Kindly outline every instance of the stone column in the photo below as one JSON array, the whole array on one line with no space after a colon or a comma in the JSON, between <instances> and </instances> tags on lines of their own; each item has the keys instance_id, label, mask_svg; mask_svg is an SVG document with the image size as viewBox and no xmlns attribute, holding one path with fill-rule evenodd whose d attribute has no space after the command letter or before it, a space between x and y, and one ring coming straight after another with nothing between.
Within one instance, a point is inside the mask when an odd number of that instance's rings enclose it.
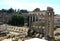
<instances>
[{"instance_id":1,"label":"stone column","mask_svg":"<svg viewBox=\"0 0 60 41\"><path fill-rule=\"evenodd\" d=\"M31 18L29 14L29 27L31 27Z\"/></svg>"},{"instance_id":2,"label":"stone column","mask_svg":"<svg viewBox=\"0 0 60 41\"><path fill-rule=\"evenodd\" d=\"M49 36L53 37L54 35L54 12L50 12L50 20L49 31Z\"/></svg>"},{"instance_id":3,"label":"stone column","mask_svg":"<svg viewBox=\"0 0 60 41\"><path fill-rule=\"evenodd\" d=\"M49 32L49 13L48 11L45 15L45 27L44 32L45 30L44 34L45 32L45 38L46 40Z\"/></svg>"},{"instance_id":4,"label":"stone column","mask_svg":"<svg viewBox=\"0 0 60 41\"><path fill-rule=\"evenodd\" d=\"M36 14L35 16L35 23L36 21Z\"/></svg>"},{"instance_id":5,"label":"stone column","mask_svg":"<svg viewBox=\"0 0 60 41\"><path fill-rule=\"evenodd\" d=\"M32 23L33 21L33 15L32 17Z\"/></svg>"},{"instance_id":6,"label":"stone column","mask_svg":"<svg viewBox=\"0 0 60 41\"><path fill-rule=\"evenodd\" d=\"M48 40L50 41L54 41L53 37L54 39L54 15L53 8L51 7L47 7L47 10L49 14L49 28L48 32L49 30L48 36Z\"/></svg>"}]
</instances>

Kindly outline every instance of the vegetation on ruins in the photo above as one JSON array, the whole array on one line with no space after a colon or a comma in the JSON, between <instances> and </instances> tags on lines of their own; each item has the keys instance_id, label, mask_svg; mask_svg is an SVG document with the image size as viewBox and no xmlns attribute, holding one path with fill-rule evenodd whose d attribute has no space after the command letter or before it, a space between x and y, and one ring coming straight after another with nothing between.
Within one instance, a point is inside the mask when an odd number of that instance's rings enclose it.
<instances>
[{"instance_id":1,"label":"vegetation on ruins","mask_svg":"<svg viewBox=\"0 0 60 41\"><path fill-rule=\"evenodd\" d=\"M23 38L22 41L25 41Z\"/></svg>"},{"instance_id":2,"label":"vegetation on ruins","mask_svg":"<svg viewBox=\"0 0 60 41\"><path fill-rule=\"evenodd\" d=\"M4 20L6 21L1 20L4 21L2 22L6 24L7 22L9 25L22 26L24 25L25 18L24 13L28 13L28 11L24 9L20 9L16 10L16 9L11 8L9 9L1 9L0 11L2 19L4 16ZM7 17L6 18L6 16L7 16Z\"/></svg>"},{"instance_id":3,"label":"vegetation on ruins","mask_svg":"<svg viewBox=\"0 0 60 41\"><path fill-rule=\"evenodd\" d=\"M11 40L14 41L18 41L18 39L14 39L16 40Z\"/></svg>"},{"instance_id":4,"label":"vegetation on ruins","mask_svg":"<svg viewBox=\"0 0 60 41\"><path fill-rule=\"evenodd\" d=\"M23 26L24 25L25 17L23 15L17 14L13 14L11 20L8 21L8 24L18 26Z\"/></svg>"}]
</instances>

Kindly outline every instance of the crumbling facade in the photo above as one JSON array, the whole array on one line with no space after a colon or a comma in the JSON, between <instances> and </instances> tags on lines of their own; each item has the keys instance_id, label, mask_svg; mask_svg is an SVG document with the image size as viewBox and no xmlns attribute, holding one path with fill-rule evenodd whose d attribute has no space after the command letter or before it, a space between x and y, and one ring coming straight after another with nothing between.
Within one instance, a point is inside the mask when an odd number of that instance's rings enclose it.
<instances>
[{"instance_id":1,"label":"crumbling facade","mask_svg":"<svg viewBox=\"0 0 60 41\"><path fill-rule=\"evenodd\" d=\"M42 29L42 26L44 24L44 33L45 35L44 35L47 40L48 37L53 38L54 37L54 11L53 11L53 8L50 7L47 7L47 10L39 11L36 12L36 9L35 12L31 12L28 14L35 15L35 19L33 18L33 16L29 16L29 27L32 27L32 26L34 22L40 22L40 25ZM37 18L38 17L38 21L36 21ZM32 21L35 20L35 21ZM43 24L42 23L43 23ZM44 23L45 23L45 24ZM39 26L38 26L39 27ZM36 30L36 29L35 29Z\"/></svg>"}]
</instances>

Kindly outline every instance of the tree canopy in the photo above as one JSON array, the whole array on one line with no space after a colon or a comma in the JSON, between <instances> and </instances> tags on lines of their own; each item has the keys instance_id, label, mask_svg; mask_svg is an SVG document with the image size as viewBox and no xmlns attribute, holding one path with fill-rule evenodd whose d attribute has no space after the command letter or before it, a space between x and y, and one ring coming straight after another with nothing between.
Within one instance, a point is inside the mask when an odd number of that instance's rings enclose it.
<instances>
[{"instance_id":1,"label":"tree canopy","mask_svg":"<svg viewBox=\"0 0 60 41\"><path fill-rule=\"evenodd\" d=\"M21 9L20 11L20 9L16 10L15 8L15 10L12 8L8 9L9 10L5 9L1 9L0 12L3 13L4 12L5 14L5 12L10 14L11 13L15 13L13 12L17 13L16 12L20 14L24 13L28 13L28 10Z\"/></svg>"},{"instance_id":2,"label":"tree canopy","mask_svg":"<svg viewBox=\"0 0 60 41\"><path fill-rule=\"evenodd\" d=\"M24 25L25 17L23 15L17 14L13 14L11 20L8 21L8 24L18 26L23 26Z\"/></svg>"},{"instance_id":3,"label":"tree canopy","mask_svg":"<svg viewBox=\"0 0 60 41\"><path fill-rule=\"evenodd\" d=\"M14 9L13 8L9 8L11 9L7 10L8 13L14 13Z\"/></svg>"}]
</instances>

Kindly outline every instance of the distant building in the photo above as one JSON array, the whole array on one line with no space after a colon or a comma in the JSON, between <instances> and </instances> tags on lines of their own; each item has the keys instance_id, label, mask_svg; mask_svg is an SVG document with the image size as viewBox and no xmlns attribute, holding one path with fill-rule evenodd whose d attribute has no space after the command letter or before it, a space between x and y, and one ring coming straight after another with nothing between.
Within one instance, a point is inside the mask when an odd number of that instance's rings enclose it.
<instances>
[{"instance_id":1,"label":"distant building","mask_svg":"<svg viewBox=\"0 0 60 41\"><path fill-rule=\"evenodd\" d=\"M54 22L55 26L60 26L60 15L56 15L55 17L54 15Z\"/></svg>"}]
</instances>

